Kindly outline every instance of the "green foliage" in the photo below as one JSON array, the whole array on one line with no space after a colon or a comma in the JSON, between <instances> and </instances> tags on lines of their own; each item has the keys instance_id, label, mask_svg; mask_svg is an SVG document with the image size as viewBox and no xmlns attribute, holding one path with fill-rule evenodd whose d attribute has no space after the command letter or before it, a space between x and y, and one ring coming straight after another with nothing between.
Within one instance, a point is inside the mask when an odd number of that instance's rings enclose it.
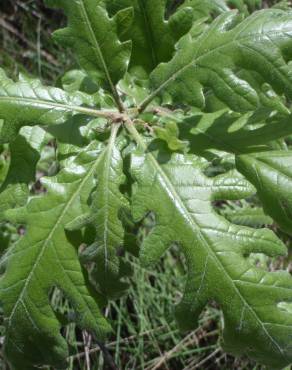
<instances>
[{"instance_id":1,"label":"green foliage","mask_svg":"<svg viewBox=\"0 0 292 370\"><path fill-rule=\"evenodd\" d=\"M235 354L244 352L261 362L272 366L285 365L285 358L291 362L291 352L286 341L292 322L291 316L273 303L282 301L282 291L286 291L285 296L287 300L291 300L292 296L289 274L284 272L278 275L258 270L245 258L251 253L264 253L269 256L285 254L285 247L272 232L265 230L254 230L233 225L218 217L210 205L212 200L243 198L253 191L247 182L235 173L220 175L210 179L203 175L205 163L199 157L175 155L164 164L169 153L159 154L159 161L150 153L133 155L133 173L138 183L133 200L134 217L139 220L147 211L152 210L156 215L156 225L141 246L141 261L147 266L158 260L173 241L180 245L185 255L188 268L188 277L183 299L177 309L177 317L183 329L192 328L203 308L211 298L216 300L222 308L225 320L224 345L231 352ZM264 295L268 289L269 295ZM233 244L236 237L236 246Z\"/></svg>"},{"instance_id":2,"label":"green foliage","mask_svg":"<svg viewBox=\"0 0 292 370\"><path fill-rule=\"evenodd\" d=\"M63 0L59 1L51 0L47 0L48 3L62 8L68 17L68 27L62 30L55 32L55 38L63 45L69 46L75 49L81 67L91 75L93 79L100 82L113 93L114 97L120 106L119 96L116 90L115 85L123 76L127 69L131 51L131 41L121 43L117 37L118 25L116 19L110 19L100 0L95 1L89 0Z\"/></svg>"},{"instance_id":3,"label":"green foliage","mask_svg":"<svg viewBox=\"0 0 292 370\"><path fill-rule=\"evenodd\" d=\"M39 151L40 152L45 143L46 135L44 131L38 127L24 127L21 132L10 144L10 155L11 157L8 171L6 175L5 179L1 185L0 194L0 211L2 212L8 209L24 205L26 203L29 193L29 185L35 180L36 174L36 167L40 157Z\"/></svg>"},{"instance_id":4,"label":"green foliage","mask_svg":"<svg viewBox=\"0 0 292 370\"><path fill-rule=\"evenodd\" d=\"M21 76L18 82L14 82L6 76L1 69L0 74L1 83L0 88L0 117L5 119L1 126L1 138L0 143L6 143L14 139L20 128L24 126L41 125L47 126L53 124L66 122L71 117L75 114L83 112L82 104L87 103L87 105L94 105L98 104L93 97L86 96L86 94L77 92L71 95L60 89L52 87L46 87L42 85L40 81L25 79ZM92 110L92 115L95 115L94 110Z\"/></svg>"},{"instance_id":5,"label":"green foliage","mask_svg":"<svg viewBox=\"0 0 292 370\"><path fill-rule=\"evenodd\" d=\"M270 272L266 266L257 266L252 256L260 254L272 260L278 257L285 258L287 251L284 241L264 225L272 225L279 235L292 234L291 161L291 82L292 10L270 9L252 13L261 6L261 1L186 1L181 4L163 0L47 0L49 5L62 9L68 18L68 28L54 32L58 42L73 49L81 69L67 72L57 87L50 87L21 75L16 83L0 72L0 131L1 155L0 180L1 252L0 299L5 329L4 353L13 370L30 370L45 366L66 369L69 350L61 329L72 321L82 330L90 331L100 341L111 329L102 314L102 310L109 300L119 297L134 285L130 275L138 262L154 271L155 265L172 245L186 264L184 293L175 315L183 331L197 327L201 313L211 300L221 307L224 321L223 347L234 355L246 355L260 363L273 368L281 368L292 363L292 279L287 271ZM70 317L62 317L55 309L52 298L57 288L75 313ZM17 238L9 237L9 229L20 225L25 232ZM54 158L49 168L41 163L48 153ZM40 191L35 187L39 176L41 180ZM240 13L229 10L236 6Z\"/></svg>"},{"instance_id":6,"label":"green foliage","mask_svg":"<svg viewBox=\"0 0 292 370\"><path fill-rule=\"evenodd\" d=\"M292 232L292 203L291 194L289 190L291 188L292 170L291 166L292 156L291 151L267 151L262 153L254 153L248 156L242 155L237 158L237 166L240 170L256 187L260 198L263 204L265 210L279 225L286 233L291 234Z\"/></svg>"},{"instance_id":7,"label":"green foliage","mask_svg":"<svg viewBox=\"0 0 292 370\"><path fill-rule=\"evenodd\" d=\"M177 51L171 61L165 64L161 64L151 75L153 91L150 97L141 104L141 110L158 94L166 89L172 94L176 102L187 103L204 109L205 103L204 88L213 92L216 97L235 111L248 111L257 109L261 104L261 98L253 82L253 77L256 72L256 80L260 82L260 87L265 82L271 84L277 93L284 93L290 98L292 93L290 68L287 62L291 59L291 40L289 32L291 25L291 14L280 10L267 10L261 12L257 12L241 22L239 16L232 12L227 12L218 17L210 27L198 37L194 38L189 34L182 38L177 45Z\"/></svg>"},{"instance_id":8,"label":"green foliage","mask_svg":"<svg viewBox=\"0 0 292 370\"><path fill-rule=\"evenodd\" d=\"M78 324L85 329L92 330L96 335L101 336L108 330L108 325L101 315L98 306L98 298L96 294L90 294L90 289L87 285L87 279L79 263L77 254L65 232L65 226L76 217L87 210L87 199L94 185L94 174L102 157L98 156L103 149L93 142L91 147L84 149L76 158L72 158L65 169L59 173L57 177L53 177L42 179L48 191L45 196L32 198L24 209L10 210L6 213L7 219L14 222L25 224L27 231L25 236L4 254L2 261L6 271L1 281L1 292L0 297L7 318L5 352L14 368L31 369L31 364L37 365L47 363L60 368L65 366L65 360L68 355L66 343L60 334L60 324L51 308L48 293L54 287L61 289L72 304L76 312L76 319Z\"/></svg>"},{"instance_id":9,"label":"green foliage","mask_svg":"<svg viewBox=\"0 0 292 370\"><path fill-rule=\"evenodd\" d=\"M143 67L146 72L151 72L159 63L169 61L173 53L176 42L191 28L193 16L192 8L188 7L183 8L179 11L171 15L167 20L165 19L166 7L166 0L104 0L110 12L115 14L116 12L133 7L133 19L128 29L125 29L125 22L120 31L120 37L123 41L131 39L133 43L133 50L130 65L135 66Z\"/></svg>"}]
</instances>

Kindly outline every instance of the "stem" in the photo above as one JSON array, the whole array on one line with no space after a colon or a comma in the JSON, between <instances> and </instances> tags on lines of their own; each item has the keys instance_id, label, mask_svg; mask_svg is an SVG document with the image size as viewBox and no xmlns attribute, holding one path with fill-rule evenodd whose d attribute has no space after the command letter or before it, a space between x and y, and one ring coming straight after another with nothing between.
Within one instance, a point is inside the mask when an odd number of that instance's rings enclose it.
<instances>
[{"instance_id":1,"label":"stem","mask_svg":"<svg viewBox=\"0 0 292 370\"><path fill-rule=\"evenodd\" d=\"M80 113L97 117L102 117L115 120L122 115L117 111L103 110L99 110L91 108L74 105L65 104L52 102L39 99L15 97L0 96L0 102L3 101L22 104L24 106L29 106L32 104L38 104L38 108L46 108L50 109L55 108L66 110L74 111Z\"/></svg>"},{"instance_id":2,"label":"stem","mask_svg":"<svg viewBox=\"0 0 292 370\"><path fill-rule=\"evenodd\" d=\"M143 150L147 150L147 146L141 137L139 133L135 127L132 121L130 120L128 120L125 124L125 126L126 128L133 137L137 143Z\"/></svg>"},{"instance_id":3,"label":"stem","mask_svg":"<svg viewBox=\"0 0 292 370\"><path fill-rule=\"evenodd\" d=\"M148 97L143 100L138 108L138 112L141 113L144 111L151 102L157 95L157 91L155 91L148 96Z\"/></svg>"},{"instance_id":4,"label":"stem","mask_svg":"<svg viewBox=\"0 0 292 370\"><path fill-rule=\"evenodd\" d=\"M115 111L105 110L100 110L83 107L77 107L75 110L81 113L82 113L97 117L102 117L110 119L115 119L120 115L119 112Z\"/></svg>"}]
</instances>

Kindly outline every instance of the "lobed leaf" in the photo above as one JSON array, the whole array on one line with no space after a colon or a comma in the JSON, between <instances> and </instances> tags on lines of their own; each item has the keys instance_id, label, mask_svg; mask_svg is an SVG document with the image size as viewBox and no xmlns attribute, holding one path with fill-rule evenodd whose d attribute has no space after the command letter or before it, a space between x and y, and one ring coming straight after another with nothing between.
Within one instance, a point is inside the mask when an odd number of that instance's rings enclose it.
<instances>
[{"instance_id":1,"label":"lobed leaf","mask_svg":"<svg viewBox=\"0 0 292 370\"><path fill-rule=\"evenodd\" d=\"M58 88L43 86L39 80L20 79L17 83L11 80L0 69L0 119L4 120L0 126L0 143L5 143L14 139L21 127L37 125L46 126L64 123L72 116L78 114L82 114L97 117L103 114L96 109L83 107L82 104L95 104L94 99L88 95L81 93L70 94Z\"/></svg>"},{"instance_id":2,"label":"lobed leaf","mask_svg":"<svg viewBox=\"0 0 292 370\"><path fill-rule=\"evenodd\" d=\"M10 144L10 160L9 169L3 182L0 188L0 213L11 208L19 207L25 205L29 195L29 184L35 180L36 174L36 166L40 158L40 152L45 142L46 133L38 127L26 127L21 130L21 132Z\"/></svg>"},{"instance_id":3,"label":"lobed leaf","mask_svg":"<svg viewBox=\"0 0 292 370\"><path fill-rule=\"evenodd\" d=\"M233 110L241 112L254 111L261 105L259 92L250 80L254 78L254 73L265 82L270 84L277 94L284 94L288 97L292 97L292 84L291 69L288 63L291 59L292 31L291 12L273 9L256 12L241 22L237 14L233 12L226 12L219 17L199 37L194 38L189 34L182 38L178 44L176 53L171 61L157 67L150 76L152 81L153 92L140 106L141 112L155 96L165 90L171 93L176 102L187 103L204 109L205 103L205 92L211 90L215 96ZM241 77L241 70L245 70L245 76Z\"/></svg>"},{"instance_id":4,"label":"lobed leaf","mask_svg":"<svg viewBox=\"0 0 292 370\"><path fill-rule=\"evenodd\" d=\"M144 242L141 249L141 261L145 266L156 262L170 245L175 242L180 246L187 260L188 274L184 296L177 310L177 316L183 329L193 327L204 306L212 299L219 303L224 313L224 347L233 354L245 354L262 363L279 369L292 361L291 352L292 316L279 303L290 303L292 299L291 276L285 272L270 273L253 266L247 256L252 253L263 253L269 256L282 255L286 253L284 244L268 229L257 230L232 224L213 210L211 201L223 199L238 199L247 196L252 190L247 181L234 173L220 175L210 179L204 175L205 161L193 155L187 156L160 151L158 155L154 152L146 151L146 146L135 134L141 150L132 156L132 172L136 182L133 203L134 218L141 219L149 211L155 212L156 225Z\"/></svg>"},{"instance_id":5,"label":"lobed leaf","mask_svg":"<svg viewBox=\"0 0 292 370\"><path fill-rule=\"evenodd\" d=\"M191 7L185 7L171 15L169 19L166 19L166 6L167 0L104 0L111 14L115 14L118 11L132 7L134 11L132 24L125 30L124 26L121 30L121 38L124 40L132 40L133 44L133 49L131 59L130 66L140 66L144 68L146 72L150 72L160 63L170 60L174 51L174 46L179 39L190 30L193 18L193 13Z\"/></svg>"},{"instance_id":6,"label":"lobed leaf","mask_svg":"<svg viewBox=\"0 0 292 370\"><path fill-rule=\"evenodd\" d=\"M266 151L268 152L257 153L253 153L249 155L241 155L236 158L236 165L239 171L243 173L246 178L253 183L257 190L258 194L266 213L270 215L286 233L292 235L292 195L291 191L292 177L292 151Z\"/></svg>"},{"instance_id":7,"label":"lobed leaf","mask_svg":"<svg viewBox=\"0 0 292 370\"><path fill-rule=\"evenodd\" d=\"M128 285L121 280L127 273L127 266L119 256L119 249L123 246L125 237L125 230L121 219L123 211L128 208L128 201L121 192L120 188L125 181L125 176L123 172L123 160L120 151L121 142L117 142L118 125L112 127L112 133L106 149L102 153L98 164L96 167L95 174L97 182L96 188L92 196L93 197L90 213L80 218L80 216L69 225L67 225L67 229L74 229L82 227L88 224L92 224L95 228L96 232L96 237L94 243L83 251L81 257L86 263L90 262L94 262L96 266L92 274L93 281L97 286L98 291L107 298L111 298L120 294Z\"/></svg>"},{"instance_id":8,"label":"lobed leaf","mask_svg":"<svg viewBox=\"0 0 292 370\"><path fill-rule=\"evenodd\" d=\"M257 115L251 112L243 114L238 114L224 109L211 113L207 113L197 112L188 116L172 114L168 112L162 112L163 120L167 121L164 129L158 127L158 131L165 130L169 126L170 122L175 122L179 133L173 131L172 139L189 143L189 151L194 154L206 156L207 152L213 149L224 151L229 153L240 154L268 148L267 144L278 139L283 138L292 133L291 115L273 114L271 115L269 111ZM170 136L171 131L167 130ZM159 135L160 139L163 136ZM165 134L163 139L165 140Z\"/></svg>"},{"instance_id":9,"label":"lobed leaf","mask_svg":"<svg viewBox=\"0 0 292 370\"><path fill-rule=\"evenodd\" d=\"M118 92L117 91L115 85L123 76L127 70L131 52L131 41L120 42L118 36L118 29L117 20L109 17L101 0L60 0L59 2L47 0L48 5L56 6L63 9L68 18L68 27L55 32L54 36L56 40L66 46L72 47L76 52L81 67L96 81L102 82L103 86L112 92L119 107L122 108Z\"/></svg>"},{"instance_id":10,"label":"lobed leaf","mask_svg":"<svg viewBox=\"0 0 292 370\"><path fill-rule=\"evenodd\" d=\"M76 158L72 158L71 163L56 176L44 180L48 193L42 197L35 197L31 199L25 208L11 210L6 213L8 219L13 222L24 223L27 229L26 234L2 257L2 266L6 269L0 281L0 299L4 312L5 336L4 351L13 369L23 369L28 370L35 369L44 364L59 368L67 368L66 362L68 351L66 342L60 333L61 324L58 320L49 299L51 290L56 287L61 290L72 305L76 313L76 322L82 328L93 332L96 336L101 337L109 330L108 325L101 315L99 308L100 299L94 294L80 265L75 247L71 244L69 235L65 231L65 226L79 215L88 211L87 201L94 185L94 174L102 158L102 147L94 143L89 147L84 149Z\"/></svg>"},{"instance_id":11,"label":"lobed leaf","mask_svg":"<svg viewBox=\"0 0 292 370\"><path fill-rule=\"evenodd\" d=\"M265 214L262 208L258 207L248 207L244 208L232 209L224 210L223 214L229 221L238 225L248 226L253 227L262 227L266 225L269 225L273 223L273 221L270 217Z\"/></svg>"}]
</instances>

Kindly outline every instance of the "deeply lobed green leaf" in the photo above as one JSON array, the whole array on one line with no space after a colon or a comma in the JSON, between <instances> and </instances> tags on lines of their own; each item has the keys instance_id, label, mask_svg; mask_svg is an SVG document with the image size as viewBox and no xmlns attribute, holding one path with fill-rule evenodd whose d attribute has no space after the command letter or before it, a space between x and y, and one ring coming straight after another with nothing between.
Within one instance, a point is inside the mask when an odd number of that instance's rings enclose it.
<instances>
[{"instance_id":1,"label":"deeply lobed green leaf","mask_svg":"<svg viewBox=\"0 0 292 370\"><path fill-rule=\"evenodd\" d=\"M10 170L2 170L1 177L6 176L0 190L0 209L6 220L25 225L27 233L2 256L0 287L0 296L6 330L5 353L13 369L30 370L43 365L67 368L68 346L60 333L61 326L50 300L52 290L58 288L74 308L76 324L101 338L110 328L99 312L105 298L116 298L127 286L125 280L130 274L129 266L120 258L125 249L135 253L141 220L150 212L155 215L154 225L141 246L141 260L146 266L156 262L172 243L178 245L186 257L188 272L184 296L177 310L177 317L183 329L192 328L205 305L213 299L222 307L225 322L224 335L225 348L235 354L245 354L262 363L277 369L292 362L291 275L282 271L272 273L256 267L250 255L260 253L270 257L286 255L285 245L268 229L252 229L274 221L287 233L291 233L291 154L284 139L292 133L290 103L292 93L291 74L292 19L290 11L272 10L257 12L242 21L245 16L259 6L259 0L185 1L181 6L165 0L48 0L50 5L63 9L68 18L68 27L56 32L55 36L62 44L72 46L83 71L68 72L63 80L65 90L43 86L40 82L23 76L15 83L0 71L0 143L10 143ZM57 175L43 179L47 193L29 199L29 185L35 178L35 167L43 149L45 132L39 128L22 126L42 126L55 138L58 150L57 157L61 170ZM269 219L260 208L245 208L230 212L215 210L213 203L237 205L236 201L254 195L256 190ZM131 201L136 225L128 217L128 197ZM227 11L230 7L238 7L243 16ZM165 107L147 107L159 103L159 95ZM3 238L2 251L10 241ZM128 155L132 156L130 177ZM224 13L213 22L212 17Z\"/></svg>"},{"instance_id":2,"label":"deeply lobed green leaf","mask_svg":"<svg viewBox=\"0 0 292 370\"><path fill-rule=\"evenodd\" d=\"M120 31L120 37L124 40L132 40L133 44L130 66L141 66L146 72L150 72L160 63L170 60L174 51L174 46L179 39L190 30L193 18L193 10L189 7L184 7L179 11L171 15L169 19L166 19L166 0L104 0L111 14L115 14L119 11L132 7L134 12L132 21L128 28L123 27Z\"/></svg>"},{"instance_id":3,"label":"deeply lobed green leaf","mask_svg":"<svg viewBox=\"0 0 292 370\"><path fill-rule=\"evenodd\" d=\"M197 38L192 38L190 33L181 39L177 46L177 52L171 61L156 68L151 75L153 87L153 93L140 105L143 110L155 96L165 90L169 91L176 101L193 105L204 108L205 104L205 91L211 90L217 98L236 111L253 111L263 104L258 90L253 85L254 72L261 83L269 83L279 95L284 93L290 98L292 94L292 88L290 68L288 63L291 59L291 46L292 42L291 33L292 28L291 21L291 14L277 9L256 12L241 22L237 14L232 12L225 13L216 19L210 27Z\"/></svg>"},{"instance_id":4,"label":"deeply lobed green leaf","mask_svg":"<svg viewBox=\"0 0 292 370\"><path fill-rule=\"evenodd\" d=\"M247 257L252 253L263 253L269 256L285 254L285 247L270 230L256 230L246 227L233 225L214 211L211 202L215 200L228 199L238 199L246 196L252 190L247 182L234 173L226 174L211 178L204 176L205 161L195 156L171 155L160 150L158 157L152 152L143 151L132 156L132 172L137 182L133 200L133 211L136 219L143 217L151 210L156 216L156 225L142 245L141 254L142 262L147 265L157 261L172 243L177 243L184 253L187 261L188 275L184 296L177 310L177 316L183 328L190 328L196 325L196 320L206 304L213 299L220 304L224 314L224 345L227 350L235 354L245 354L262 363L276 368L285 366L291 362L291 348L292 319L290 313L280 307L282 302L290 303L292 299L291 277L285 272L269 273L253 266Z\"/></svg>"},{"instance_id":5,"label":"deeply lobed green leaf","mask_svg":"<svg viewBox=\"0 0 292 370\"><path fill-rule=\"evenodd\" d=\"M70 237L65 231L65 225L88 210L87 201L94 185L94 174L99 163L102 159L102 148L95 143L71 160L69 165L55 177L43 179L48 192L45 196L32 198L26 207L8 211L7 216L11 221L25 224L27 231L25 236L11 248L7 252L2 259L2 267L6 269L0 281L0 298L4 313L6 332L4 350L12 368L30 370L38 365L46 364L59 368L67 368L66 361L68 354L67 343L60 333L61 325L56 316L50 303L50 292L55 287L59 288L69 300L76 313L76 321L81 328L91 330L96 336L101 337L109 330L109 326L101 315L98 304L100 300L90 287L78 260L77 251L70 241Z\"/></svg>"},{"instance_id":6,"label":"deeply lobed green leaf","mask_svg":"<svg viewBox=\"0 0 292 370\"><path fill-rule=\"evenodd\" d=\"M117 125L112 128L112 133L107 147L101 155L97 166L95 170L95 174L97 183L95 191L92 195L92 203L90 213L80 216L70 224L65 227L71 230L91 224L96 230L96 236L94 242L82 252L81 258L85 263L94 262L95 267L92 273L92 277L98 291L107 298L111 298L117 296L129 286L121 280L129 274L129 267L121 259L119 255L119 249L125 244L125 232L122 220L122 215L128 208L128 202L124 194L122 194L120 188L125 181L125 176L123 172L123 161L121 153L121 141L117 143L117 133L120 125Z\"/></svg>"},{"instance_id":7,"label":"deeply lobed green leaf","mask_svg":"<svg viewBox=\"0 0 292 370\"><path fill-rule=\"evenodd\" d=\"M93 106L95 103L94 97L81 93L74 93L70 94L58 88L43 86L39 80L20 79L17 83L9 79L0 69L0 120L3 120L0 129L0 143L5 143L14 139L21 127L37 125L46 126L64 123L71 117L79 113L95 117L98 112L90 107L86 109L81 105L85 104Z\"/></svg>"},{"instance_id":8,"label":"deeply lobed green leaf","mask_svg":"<svg viewBox=\"0 0 292 370\"><path fill-rule=\"evenodd\" d=\"M109 17L103 5L101 0L64 0L54 1L47 0L48 4L62 8L65 12L68 18L68 27L64 29L55 32L54 37L64 45L74 48L80 64L89 75L95 80L103 83L113 94L118 104L120 105L120 99L115 84L122 78L128 67L131 50L131 42L120 42L117 33L117 20Z\"/></svg>"},{"instance_id":9,"label":"deeply lobed green leaf","mask_svg":"<svg viewBox=\"0 0 292 370\"><path fill-rule=\"evenodd\" d=\"M292 233L292 195L291 191L292 177L292 151L267 151L260 153L254 153L248 156L244 155L238 156L236 160L237 167L244 175L248 179L254 184L257 189L260 198L263 204L265 210L279 225L285 232L291 235Z\"/></svg>"}]
</instances>

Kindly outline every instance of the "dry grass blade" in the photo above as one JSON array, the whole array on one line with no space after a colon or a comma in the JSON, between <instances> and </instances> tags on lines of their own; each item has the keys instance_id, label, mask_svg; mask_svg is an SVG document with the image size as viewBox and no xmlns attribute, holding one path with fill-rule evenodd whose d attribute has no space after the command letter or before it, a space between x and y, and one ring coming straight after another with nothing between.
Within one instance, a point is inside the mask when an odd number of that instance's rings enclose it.
<instances>
[{"instance_id":1,"label":"dry grass blade","mask_svg":"<svg viewBox=\"0 0 292 370\"><path fill-rule=\"evenodd\" d=\"M221 348L218 348L215 350L209 355L203 359L203 360L196 364L194 362L196 361L191 362L188 366L183 369L184 370L193 370L198 369L207 362L218 354L221 350Z\"/></svg>"},{"instance_id":2,"label":"dry grass blade","mask_svg":"<svg viewBox=\"0 0 292 370\"><path fill-rule=\"evenodd\" d=\"M155 370L159 369L162 365L166 363L166 362L171 356L182 348L182 347L191 345L192 344L197 341L196 334L197 331L194 331L189 334L181 341L174 347L171 350L167 352L157 360L155 364L148 367L144 370Z\"/></svg>"},{"instance_id":3,"label":"dry grass blade","mask_svg":"<svg viewBox=\"0 0 292 370\"><path fill-rule=\"evenodd\" d=\"M29 40L22 34L12 25L8 22L2 17L0 17L0 27L4 29L18 38L33 50L37 51L37 46ZM40 54L50 63L57 67L60 66L59 62L50 54L46 51L44 50L40 50Z\"/></svg>"}]
</instances>

